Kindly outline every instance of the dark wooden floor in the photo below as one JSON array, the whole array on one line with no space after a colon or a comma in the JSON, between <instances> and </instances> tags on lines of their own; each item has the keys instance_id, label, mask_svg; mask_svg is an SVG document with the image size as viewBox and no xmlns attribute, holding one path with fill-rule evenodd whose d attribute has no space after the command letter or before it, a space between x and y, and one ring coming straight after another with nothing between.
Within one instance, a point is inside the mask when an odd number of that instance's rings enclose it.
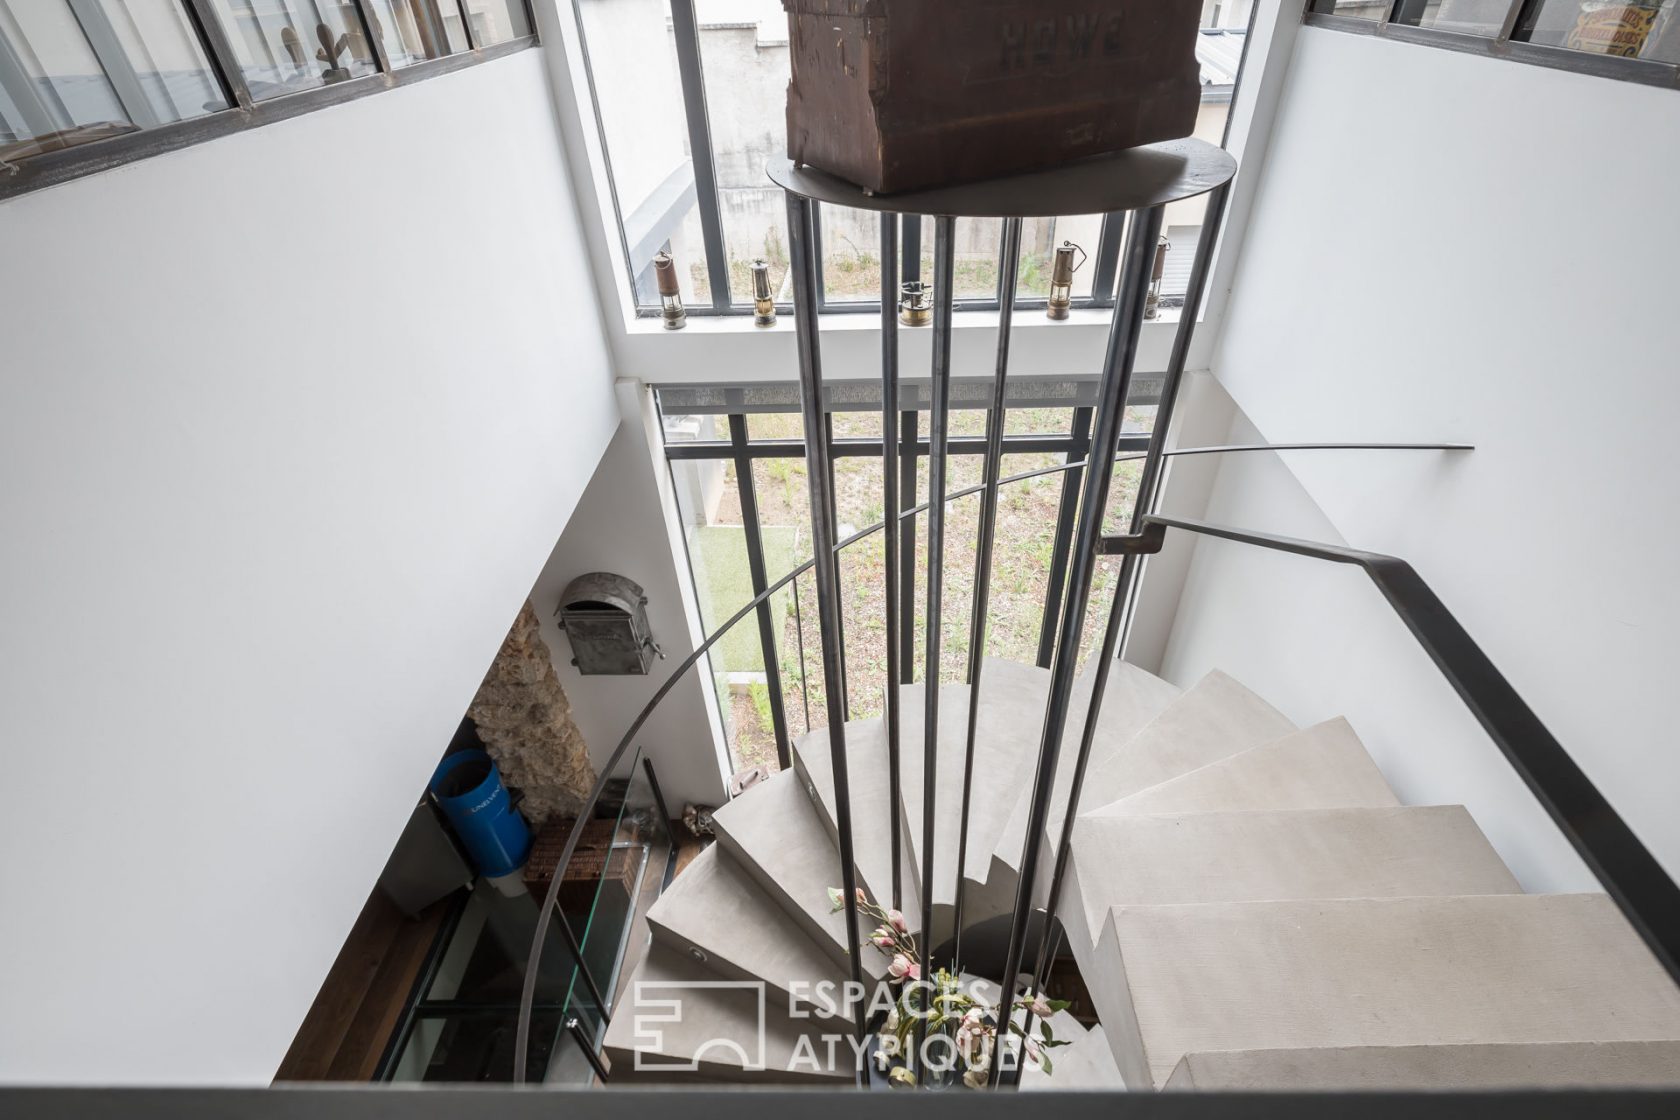
<instances>
[{"instance_id":1,"label":"dark wooden floor","mask_svg":"<svg viewBox=\"0 0 1680 1120\"><path fill-rule=\"evenodd\" d=\"M276 1074L275 1081L371 1081L389 1038L398 1023L451 901L447 898L431 906L416 919L406 918L377 888L371 894Z\"/></svg>"},{"instance_id":2,"label":"dark wooden floor","mask_svg":"<svg viewBox=\"0 0 1680 1120\"><path fill-rule=\"evenodd\" d=\"M441 924L453 902L445 898L414 919L407 919L377 888L371 894L312 1005L276 1075L275 1081L368 1081L374 1077L380 1059L400 1019ZM672 821L671 833L678 843L677 875L705 846L678 821Z\"/></svg>"}]
</instances>

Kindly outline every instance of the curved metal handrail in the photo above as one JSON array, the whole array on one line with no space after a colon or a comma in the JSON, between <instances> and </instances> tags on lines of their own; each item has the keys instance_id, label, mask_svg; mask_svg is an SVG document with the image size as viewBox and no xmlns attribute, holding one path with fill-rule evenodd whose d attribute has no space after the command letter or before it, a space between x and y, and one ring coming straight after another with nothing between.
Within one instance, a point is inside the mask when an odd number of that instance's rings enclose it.
<instances>
[{"instance_id":1,"label":"curved metal handrail","mask_svg":"<svg viewBox=\"0 0 1680 1120\"><path fill-rule=\"evenodd\" d=\"M779 578L735 612L683 659L644 705L603 766L572 827L545 894L526 963L516 1030L513 1081L522 1084L526 1079L530 1027L534 1010L537 969L556 907L564 870L575 855L584 828L627 750L660 703L686 675L733 627L743 621L768 599L815 566L814 556ZM1210 446L1166 451L1166 455L1189 455L1270 450L1473 450L1472 445L1447 443L1303 443ZM1001 486L1086 466L1090 460L1081 460L1023 472L998 480ZM835 554L886 528L884 519L857 531L834 545ZM982 491L984 483L946 494L947 503ZM900 520L927 511L929 501L901 511ZM1145 459L1145 453L1116 454L1113 462ZM604 1000L596 1000L604 1017L610 1014ZM562 915L561 920L568 936L576 937Z\"/></svg>"}]
</instances>

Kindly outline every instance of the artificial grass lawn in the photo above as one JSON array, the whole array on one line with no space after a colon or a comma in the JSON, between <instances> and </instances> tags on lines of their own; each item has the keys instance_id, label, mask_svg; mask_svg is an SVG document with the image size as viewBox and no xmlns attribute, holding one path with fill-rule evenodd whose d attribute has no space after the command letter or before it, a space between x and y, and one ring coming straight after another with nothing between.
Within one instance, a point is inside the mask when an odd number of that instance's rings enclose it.
<instances>
[{"instance_id":1,"label":"artificial grass lawn","mask_svg":"<svg viewBox=\"0 0 1680 1120\"><path fill-rule=\"evenodd\" d=\"M702 607L703 620L709 634L754 598L744 531L740 526L702 526L690 530L689 549ZM731 629L713 649L713 670L722 673L764 671L757 623L750 615ZM767 578L772 582L784 576L798 564L799 530L782 526L761 527ZM770 597L777 634L793 611L791 584Z\"/></svg>"}]
</instances>

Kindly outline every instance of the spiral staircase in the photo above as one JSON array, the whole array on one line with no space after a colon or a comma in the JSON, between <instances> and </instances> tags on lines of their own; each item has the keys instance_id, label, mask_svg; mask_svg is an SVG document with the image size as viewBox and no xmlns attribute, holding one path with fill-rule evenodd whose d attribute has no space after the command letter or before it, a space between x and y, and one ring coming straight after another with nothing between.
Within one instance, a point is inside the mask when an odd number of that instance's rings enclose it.
<instances>
[{"instance_id":1,"label":"spiral staircase","mask_svg":"<svg viewBox=\"0 0 1680 1120\"><path fill-rule=\"evenodd\" d=\"M1610 900L1601 894L1526 895L1463 806L1403 806L1345 720L1300 729L1242 684L1216 671L1184 690L1123 662L1109 675L1075 823L1059 919L1101 1025L1087 1032L1064 1013L1052 1021L1058 1039L1053 1077L1029 1068L1022 1089L1445 1089L1680 1084L1680 993ZM717 837L649 911L650 951L620 988L604 1046L614 1085L682 1081L845 1083L856 1077L856 1060L842 1040L851 1030L832 997L850 974L843 913L830 913L825 889L839 882L836 795L826 731L817 729L795 743L795 765L716 812ZM955 913L967 686L943 686L932 884L920 882L923 795L919 730L904 721L900 804L889 798L886 736L879 718L848 723L845 728L857 881L874 899L890 898L893 814L903 830L903 908L914 926L925 890L933 891L934 944L945 940ZM984 663L963 882L965 930L1012 911L1050 672L994 659ZM1065 778L1052 796L1042 887L1070 800ZM883 983L886 960L867 946L859 959L866 977ZM1085 672L1071 711L1085 713L1095 675ZM903 687L904 711L919 711L921 685Z\"/></svg>"}]
</instances>

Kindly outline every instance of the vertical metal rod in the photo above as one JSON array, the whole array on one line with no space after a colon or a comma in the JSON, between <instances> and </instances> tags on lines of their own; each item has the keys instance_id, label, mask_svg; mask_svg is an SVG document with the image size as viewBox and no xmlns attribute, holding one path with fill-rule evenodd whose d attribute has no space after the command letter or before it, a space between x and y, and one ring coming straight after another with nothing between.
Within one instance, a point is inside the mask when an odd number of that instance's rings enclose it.
<instances>
[{"instance_id":1,"label":"vertical metal rod","mask_svg":"<svg viewBox=\"0 0 1680 1120\"><path fill-rule=\"evenodd\" d=\"M763 595L769 585L764 555L752 460L748 453L749 440L746 416L740 413L730 413L729 421L750 577L754 596ZM779 767L784 770L791 768L791 747L781 686L778 644L771 600L767 599L757 607L757 617L769 705Z\"/></svg>"},{"instance_id":2,"label":"vertical metal rod","mask_svg":"<svg viewBox=\"0 0 1680 1120\"><path fill-rule=\"evenodd\" d=\"M1083 476L1084 467L1075 467L1063 472L1062 488L1049 574L1047 581L1038 654L1036 664L1043 668L1049 668L1053 658L1057 633L1057 626L1065 583ZM1073 445L1064 457L1064 462L1083 462L1089 457L1092 414L1090 407L1074 409L1072 420Z\"/></svg>"},{"instance_id":3,"label":"vertical metal rod","mask_svg":"<svg viewBox=\"0 0 1680 1120\"><path fill-rule=\"evenodd\" d=\"M662 794L655 770L650 758L644 756L641 760L655 804L661 825L665 832L669 843L669 850L666 865L662 879L661 892L668 888L675 874L675 865L678 853L678 847L672 825L673 820Z\"/></svg>"},{"instance_id":4,"label":"vertical metal rod","mask_svg":"<svg viewBox=\"0 0 1680 1120\"><path fill-rule=\"evenodd\" d=\"M934 849L936 822L944 534L953 315L954 258L954 218L946 216L935 217L934 298L930 411L926 628L925 635L923 770L922 778L921 927L923 967L931 980L931 952L934 942ZM928 1019L924 1015L917 1020L915 1057L920 1058Z\"/></svg>"},{"instance_id":5,"label":"vertical metal rod","mask_svg":"<svg viewBox=\"0 0 1680 1120\"><path fill-rule=\"evenodd\" d=\"M566 1029L584 1055L600 1082L604 1085L608 1082L608 1072L596 1051L593 1043L584 1032L577 1017L570 1017L566 1023Z\"/></svg>"},{"instance_id":6,"label":"vertical metal rod","mask_svg":"<svg viewBox=\"0 0 1680 1120\"><path fill-rule=\"evenodd\" d=\"M814 285L815 270L810 251L812 213L809 201L789 192L787 202L797 348L805 438L819 616L822 639L828 731L836 805L836 827L848 951L849 976L856 992L862 992L861 950L842 680L844 669L833 642L839 626L838 561L832 537L833 498L824 464L830 460L827 426L823 423L821 358ZM860 1044L867 1036L867 1001L860 998L855 1006L855 1035Z\"/></svg>"},{"instance_id":7,"label":"vertical metal rod","mask_svg":"<svg viewBox=\"0 0 1680 1120\"><path fill-rule=\"evenodd\" d=\"M808 685L808 673L803 636L803 622L799 591L799 578L795 577L790 584L792 591L796 625L796 638L800 668L800 685L805 727L807 734L811 729L811 724Z\"/></svg>"},{"instance_id":8,"label":"vertical metal rod","mask_svg":"<svg viewBox=\"0 0 1680 1120\"><path fill-rule=\"evenodd\" d=\"M600 1012L603 1022L610 1022L611 1008L599 988L584 959L582 948L571 927L569 920L556 903L555 916L565 944L582 979L591 999ZM557 868L556 875L564 875L565 868Z\"/></svg>"},{"instance_id":9,"label":"vertical metal rod","mask_svg":"<svg viewBox=\"0 0 1680 1120\"><path fill-rule=\"evenodd\" d=\"M726 311L730 306L728 258L722 228L713 148L710 131L694 0L670 0L669 4L686 119L687 129L713 308Z\"/></svg>"},{"instance_id":10,"label":"vertical metal rod","mask_svg":"<svg viewBox=\"0 0 1680 1120\"><path fill-rule=\"evenodd\" d=\"M922 216L906 214L902 216L903 230L902 279L907 282L921 280ZM883 220L890 220L884 216Z\"/></svg>"},{"instance_id":11,"label":"vertical metal rod","mask_svg":"<svg viewBox=\"0 0 1680 1120\"><path fill-rule=\"evenodd\" d=\"M1104 460L1086 471L1065 601L1063 605L1021 863L1015 907L1000 988L1002 996L1000 1015L1009 1015L1024 954L1027 929L1032 913L1036 872L1076 673L1080 639L1095 568L1104 515L1113 471L1107 460L1118 441L1142 327L1149 278L1164 213L1163 205L1132 216L1123 258L1120 296L1116 301L1096 407L1093 442ZM989 1080L997 1085L1002 1065L1002 1038Z\"/></svg>"},{"instance_id":12,"label":"vertical metal rod","mask_svg":"<svg viewBox=\"0 0 1680 1120\"><path fill-rule=\"evenodd\" d=\"M830 505L827 512L832 540L838 542L840 538L838 529L836 468L838 459L832 452L834 441L834 423L832 410L824 410L823 417L827 442L826 446L830 449L824 468L827 474ZM851 718L849 695L850 678L845 669L846 661L845 604L845 582L842 568L836 567L841 574L837 582L838 620L834 638L842 668L841 679L841 699L847 720ZM817 204L813 202L813 230L815 225L815 211ZM814 252L811 259L816 262L817 258Z\"/></svg>"},{"instance_id":13,"label":"vertical metal rod","mask_svg":"<svg viewBox=\"0 0 1680 1120\"><path fill-rule=\"evenodd\" d=\"M1003 224L1000 290L1005 296L1000 305L996 367L991 405L987 417L986 451L984 455L969 646L968 677L969 688L954 907L952 969L960 963L964 913L966 863L974 760L978 723L999 486L1006 413L1006 385L1014 300L1008 297L1015 291L1022 238L1022 220L1010 217Z\"/></svg>"},{"instance_id":14,"label":"vertical metal rod","mask_svg":"<svg viewBox=\"0 0 1680 1120\"><path fill-rule=\"evenodd\" d=\"M1107 683L1130 627L1140 557L1129 553L1123 559L1099 654L1093 666L1095 673L1093 690L1074 765L1066 814L1062 822L1046 907L1046 917L1034 969L1035 986L1042 988L1057 947L1053 927L1070 858L1071 838ZM1231 185L1226 182L1209 194L1201 234L1194 256L1183 309L1165 373L1159 406L1149 441L1130 524L1132 533L1141 532L1144 518L1153 512L1165 463L1165 449L1200 309L1205 293Z\"/></svg>"},{"instance_id":15,"label":"vertical metal rod","mask_svg":"<svg viewBox=\"0 0 1680 1120\"><path fill-rule=\"evenodd\" d=\"M903 908L902 861L900 726L901 722L900 657L902 536L899 531L900 497L898 432L899 378L895 277L898 273L898 223L895 216L883 213L880 217L880 248L882 361L882 475L885 564L884 581L886 680L884 719L888 747L892 908Z\"/></svg>"},{"instance_id":16,"label":"vertical metal rod","mask_svg":"<svg viewBox=\"0 0 1680 1120\"><path fill-rule=\"evenodd\" d=\"M916 518L902 518L898 526L901 562L900 611L900 684L907 685L914 683L915 665L915 625L916 584L915 565L917 531ZM899 461L900 510L914 508L918 503L919 412L913 408L900 413L901 443Z\"/></svg>"},{"instance_id":17,"label":"vertical metal rod","mask_svg":"<svg viewBox=\"0 0 1680 1120\"><path fill-rule=\"evenodd\" d=\"M209 0L187 0L187 11L202 39L213 67L217 71L231 102L242 110L251 110L253 102L242 68L224 27Z\"/></svg>"}]
</instances>

